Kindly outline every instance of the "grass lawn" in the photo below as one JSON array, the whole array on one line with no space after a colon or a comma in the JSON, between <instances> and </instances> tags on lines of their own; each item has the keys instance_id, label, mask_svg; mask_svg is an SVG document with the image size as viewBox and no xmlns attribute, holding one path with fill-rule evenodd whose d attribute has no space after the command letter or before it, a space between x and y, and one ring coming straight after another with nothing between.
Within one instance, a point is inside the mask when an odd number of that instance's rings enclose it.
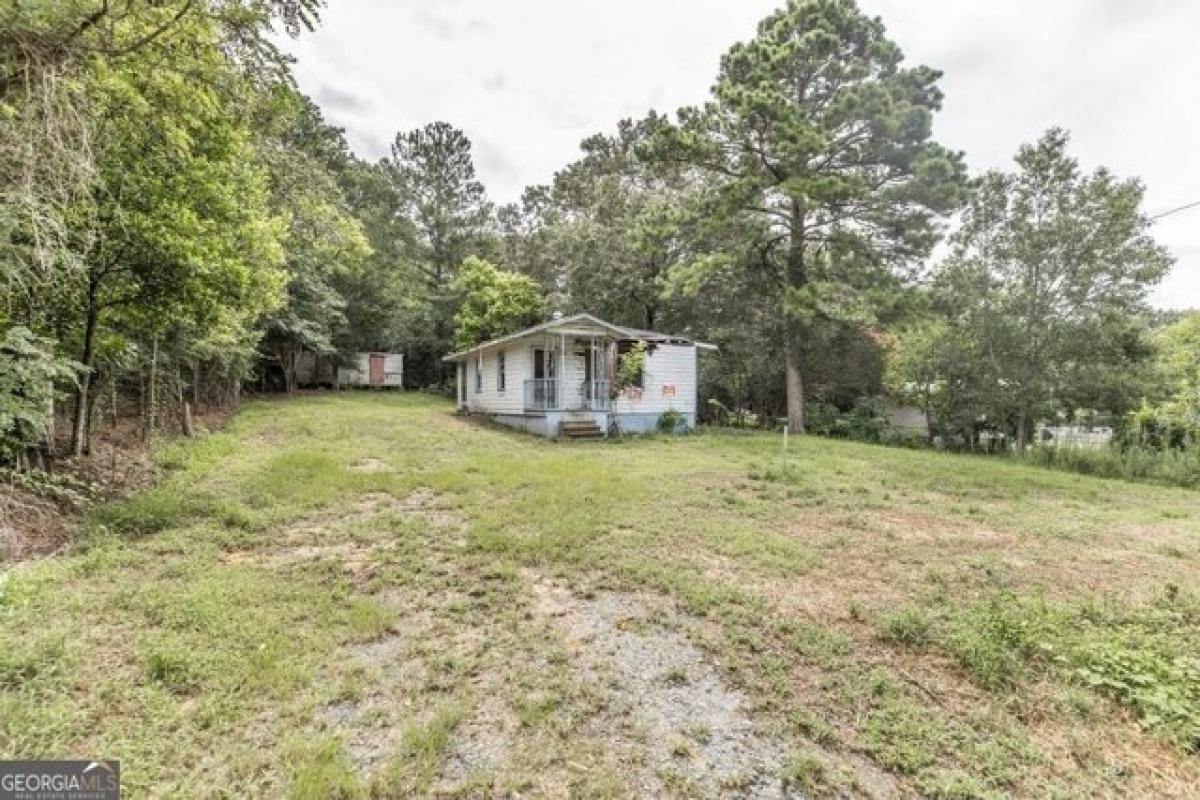
<instances>
[{"instance_id":1,"label":"grass lawn","mask_svg":"<svg viewBox=\"0 0 1200 800\"><path fill-rule=\"evenodd\" d=\"M162 487L96 512L89 537L75 552L12 569L0 579L0 757L120 757L127 796L733 796L830 795L970 797L1196 796L1200 781L1200 492L1101 480L998 461L814 439L794 440L786 465L774 435L721 433L588 444L556 444L456 417L447 403L416 395L344 393L247 404L226 430L160 452L173 472Z\"/></svg>"}]
</instances>

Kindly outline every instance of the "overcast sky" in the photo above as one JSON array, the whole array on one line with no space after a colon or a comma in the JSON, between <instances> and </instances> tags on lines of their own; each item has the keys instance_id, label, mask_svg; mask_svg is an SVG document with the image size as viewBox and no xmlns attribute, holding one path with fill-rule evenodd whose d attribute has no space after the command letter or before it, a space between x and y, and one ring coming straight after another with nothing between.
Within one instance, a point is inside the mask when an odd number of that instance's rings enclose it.
<instances>
[{"instance_id":1,"label":"overcast sky","mask_svg":"<svg viewBox=\"0 0 1200 800\"><path fill-rule=\"evenodd\" d=\"M547 182L556 170L577 157L579 140L592 133L613 130L618 119L704 101L722 56L732 43L752 37L756 22L782 3L778 0L380 0L331 0L321 29L287 45L297 58L296 72L302 89L317 101L330 121L345 128L353 149L371 160L386 155L394 133L442 119L462 128L474 142L476 167L493 200L517 200L524 185ZM964 151L972 171L1008 165L1017 146L1056 124L1073 131L1073 150L1087 170L1102 163L1122 176L1140 176L1148 186L1146 208L1152 215L1200 198L1200 1L1175 0L859 0L868 13L880 15L909 60L944 70L945 106L934 127L942 144ZM1160 221L1153 233L1178 259L1173 272L1153 296L1160 307L1200 307L1200 207Z\"/></svg>"}]
</instances>

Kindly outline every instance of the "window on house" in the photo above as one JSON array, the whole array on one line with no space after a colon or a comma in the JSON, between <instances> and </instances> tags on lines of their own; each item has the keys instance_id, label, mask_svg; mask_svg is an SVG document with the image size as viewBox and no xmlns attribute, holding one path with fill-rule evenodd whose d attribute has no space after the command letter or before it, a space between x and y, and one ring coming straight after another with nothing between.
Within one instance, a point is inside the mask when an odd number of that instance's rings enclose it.
<instances>
[{"instance_id":1,"label":"window on house","mask_svg":"<svg viewBox=\"0 0 1200 800\"><path fill-rule=\"evenodd\" d=\"M482 392L483 384L483 359L482 352L476 356L475 375L475 391L477 394Z\"/></svg>"},{"instance_id":2,"label":"window on house","mask_svg":"<svg viewBox=\"0 0 1200 800\"><path fill-rule=\"evenodd\" d=\"M497 391L504 392L506 385L506 377L505 373L506 367L506 353L502 351L498 354L497 371L498 369L497 380Z\"/></svg>"},{"instance_id":3,"label":"window on house","mask_svg":"<svg viewBox=\"0 0 1200 800\"><path fill-rule=\"evenodd\" d=\"M644 343L638 340L625 340L617 342L617 362L616 367L618 374L618 379L628 385L644 389L645 375L645 357L642 358L637 370L633 375L626 375L624 365L630 361L626 356L636 350L641 349L648 355L649 350Z\"/></svg>"}]
</instances>

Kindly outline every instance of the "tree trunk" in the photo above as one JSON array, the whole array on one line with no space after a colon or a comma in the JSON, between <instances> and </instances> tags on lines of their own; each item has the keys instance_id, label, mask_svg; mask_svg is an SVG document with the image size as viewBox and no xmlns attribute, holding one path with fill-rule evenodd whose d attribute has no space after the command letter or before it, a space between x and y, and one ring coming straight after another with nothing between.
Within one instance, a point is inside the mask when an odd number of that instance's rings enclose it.
<instances>
[{"instance_id":1,"label":"tree trunk","mask_svg":"<svg viewBox=\"0 0 1200 800\"><path fill-rule=\"evenodd\" d=\"M195 362L192 366L192 404L196 411L202 413L201 394L200 386L201 376L201 370L199 362Z\"/></svg>"},{"instance_id":2,"label":"tree trunk","mask_svg":"<svg viewBox=\"0 0 1200 800\"><path fill-rule=\"evenodd\" d=\"M91 384L95 336L98 319L98 281L94 275L89 281L84 335L80 362L84 368L81 373L76 396L71 445L72 456L81 456L87 448L87 414L90 408L89 391Z\"/></svg>"},{"instance_id":3,"label":"tree trunk","mask_svg":"<svg viewBox=\"0 0 1200 800\"><path fill-rule=\"evenodd\" d=\"M296 388L297 378L298 351L293 349L282 353L280 361L284 372L285 390L288 395L293 394Z\"/></svg>"},{"instance_id":4,"label":"tree trunk","mask_svg":"<svg viewBox=\"0 0 1200 800\"><path fill-rule=\"evenodd\" d=\"M179 410L181 431L184 436L189 438L193 436L192 406L189 401L185 399L181 370L177 369L176 383L177 391L177 401Z\"/></svg>"},{"instance_id":5,"label":"tree trunk","mask_svg":"<svg viewBox=\"0 0 1200 800\"><path fill-rule=\"evenodd\" d=\"M158 393L158 352L159 348L157 335L153 338L148 391L147 427L149 435L153 435L157 427Z\"/></svg>"},{"instance_id":6,"label":"tree trunk","mask_svg":"<svg viewBox=\"0 0 1200 800\"><path fill-rule=\"evenodd\" d=\"M805 408L801 357L799 344L793 336L789 336L785 353L786 367L787 426L789 433L802 434L806 432L804 414Z\"/></svg>"},{"instance_id":7,"label":"tree trunk","mask_svg":"<svg viewBox=\"0 0 1200 800\"><path fill-rule=\"evenodd\" d=\"M96 390L91 392L87 400L85 417L84 432L84 453L90 453L90 444L92 436L93 421L96 414L96 409L104 387L102 382L100 385L92 387Z\"/></svg>"},{"instance_id":8,"label":"tree trunk","mask_svg":"<svg viewBox=\"0 0 1200 800\"><path fill-rule=\"evenodd\" d=\"M787 340L785 346L787 425L789 433L802 434L806 432L804 416L802 333L792 319L787 319L785 327ZM785 273L785 284L788 289L801 288L807 284L805 257L805 234L806 222L802 202L796 198L792 198L789 231L790 238Z\"/></svg>"},{"instance_id":9,"label":"tree trunk","mask_svg":"<svg viewBox=\"0 0 1200 800\"><path fill-rule=\"evenodd\" d=\"M148 437L148 417L147 386L144 372L139 362L138 369L139 407L139 418L141 430L141 435L144 442Z\"/></svg>"},{"instance_id":10,"label":"tree trunk","mask_svg":"<svg viewBox=\"0 0 1200 800\"><path fill-rule=\"evenodd\" d=\"M1017 440L1016 444L1018 453L1024 453L1027 442L1027 411L1023 408L1019 411L1017 425Z\"/></svg>"},{"instance_id":11,"label":"tree trunk","mask_svg":"<svg viewBox=\"0 0 1200 800\"><path fill-rule=\"evenodd\" d=\"M44 432L44 438L41 448L45 461L49 463L55 454L56 446L56 410L54 397L52 391L46 401L47 421ZM46 471L50 471L47 467Z\"/></svg>"}]
</instances>

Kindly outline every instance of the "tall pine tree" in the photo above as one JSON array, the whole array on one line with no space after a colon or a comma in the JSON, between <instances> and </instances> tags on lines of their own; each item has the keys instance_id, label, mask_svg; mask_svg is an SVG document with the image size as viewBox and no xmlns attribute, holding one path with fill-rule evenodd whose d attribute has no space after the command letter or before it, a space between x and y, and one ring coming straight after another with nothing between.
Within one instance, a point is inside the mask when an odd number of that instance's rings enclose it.
<instances>
[{"instance_id":1,"label":"tall pine tree","mask_svg":"<svg viewBox=\"0 0 1200 800\"><path fill-rule=\"evenodd\" d=\"M964 172L960 157L931 140L932 120L941 103L937 71L923 66L904 68L901 50L887 37L881 20L866 17L852 0L795 0L760 23L755 39L735 45L724 57L711 103L681 110L679 125L658 138L654 150L659 157L692 166L711 186L710 215L717 219L755 218L759 233L745 248L758 254L746 262L766 271L773 290L767 300L783 318L783 341L776 344L785 356L789 428L803 432L805 375L809 358L836 329L870 323L877 304L894 288L902 270L928 254L936 240L935 218L959 204Z\"/></svg>"}]
</instances>

